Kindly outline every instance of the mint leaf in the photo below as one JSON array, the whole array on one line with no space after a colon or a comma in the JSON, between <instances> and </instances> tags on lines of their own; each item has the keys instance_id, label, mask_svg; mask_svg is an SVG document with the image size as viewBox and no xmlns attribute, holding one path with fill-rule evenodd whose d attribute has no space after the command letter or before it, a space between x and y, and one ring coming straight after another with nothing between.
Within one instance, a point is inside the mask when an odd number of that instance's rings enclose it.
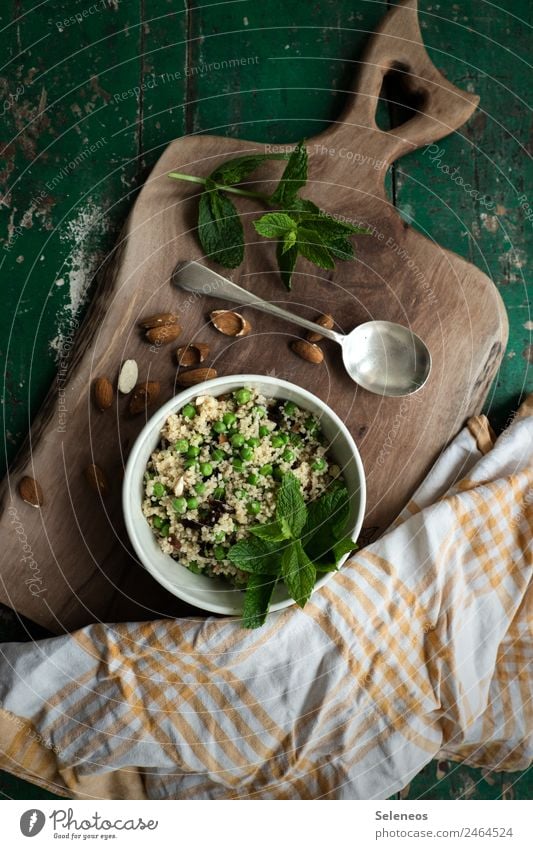
<instances>
[{"instance_id":1,"label":"mint leaf","mask_svg":"<svg viewBox=\"0 0 533 849\"><path fill-rule=\"evenodd\" d=\"M312 211L307 205L302 210L303 214L302 219L315 225L324 236L328 234L343 237L358 234L369 234L369 229L354 225L349 222L337 219L317 207Z\"/></svg>"},{"instance_id":2,"label":"mint leaf","mask_svg":"<svg viewBox=\"0 0 533 849\"><path fill-rule=\"evenodd\" d=\"M275 587L277 579L265 574L252 574L249 578L244 598L242 622L243 627L249 629L257 628L263 625L266 619L273 591Z\"/></svg>"},{"instance_id":3,"label":"mint leaf","mask_svg":"<svg viewBox=\"0 0 533 849\"><path fill-rule=\"evenodd\" d=\"M298 247L295 245L285 250L285 242L279 241L277 245L277 259L283 284L290 292L292 285L292 275L298 255Z\"/></svg>"},{"instance_id":4,"label":"mint leaf","mask_svg":"<svg viewBox=\"0 0 533 849\"><path fill-rule=\"evenodd\" d=\"M283 153L278 154L264 154L250 155L236 158L226 162L218 167L211 175L211 179L215 182L221 184L231 186L239 183L246 179L256 169L267 160L287 160L291 154Z\"/></svg>"},{"instance_id":5,"label":"mint leaf","mask_svg":"<svg viewBox=\"0 0 533 849\"><path fill-rule=\"evenodd\" d=\"M288 208L296 197L299 191L307 183L308 165L308 159L307 150L303 142L300 142L290 156L289 160L277 188L271 197L271 201L273 204Z\"/></svg>"},{"instance_id":6,"label":"mint leaf","mask_svg":"<svg viewBox=\"0 0 533 849\"><path fill-rule=\"evenodd\" d=\"M283 255L288 251L295 245L297 238L297 234L296 230L290 230L285 236L283 240L282 253Z\"/></svg>"},{"instance_id":7,"label":"mint leaf","mask_svg":"<svg viewBox=\"0 0 533 849\"><path fill-rule=\"evenodd\" d=\"M256 231L261 235L268 238L279 238L283 237L288 233L296 230L297 222L285 213L278 213L274 212L265 214L259 219L253 222Z\"/></svg>"},{"instance_id":8,"label":"mint leaf","mask_svg":"<svg viewBox=\"0 0 533 849\"><path fill-rule=\"evenodd\" d=\"M326 244L317 231L306 227L299 226L297 238L297 246L300 253L314 264L323 269L329 270L334 269L335 264L328 248Z\"/></svg>"},{"instance_id":9,"label":"mint leaf","mask_svg":"<svg viewBox=\"0 0 533 849\"><path fill-rule=\"evenodd\" d=\"M333 550L333 554L337 565L340 560L345 554L349 554L357 549L357 544L350 537L346 537L334 543Z\"/></svg>"},{"instance_id":10,"label":"mint leaf","mask_svg":"<svg viewBox=\"0 0 533 849\"><path fill-rule=\"evenodd\" d=\"M300 540L294 540L284 551L281 560L281 570L283 579L291 596L300 607L304 607L312 592L316 581L316 568L305 553Z\"/></svg>"},{"instance_id":11,"label":"mint leaf","mask_svg":"<svg viewBox=\"0 0 533 849\"><path fill-rule=\"evenodd\" d=\"M282 517L281 521L277 521L249 527L249 532L260 539L273 542L279 542L291 538L291 532L286 519Z\"/></svg>"},{"instance_id":12,"label":"mint leaf","mask_svg":"<svg viewBox=\"0 0 533 849\"><path fill-rule=\"evenodd\" d=\"M208 182L206 190L200 196L198 227L199 238L206 255L223 266L229 268L234 268L242 263L244 256L244 236L242 224L234 204L228 197L215 189Z\"/></svg>"},{"instance_id":13,"label":"mint leaf","mask_svg":"<svg viewBox=\"0 0 533 849\"><path fill-rule=\"evenodd\" d=\"M318 499L307 505L307 520L302 534L304 547L308 555L313 561L328 562L328 554L342 536L349 511L348 492L342 487L337 489L327 491Z\"/></svg>"},{"instance_id":14,"label":"mint leaf","mask_svg":"<svg viewBox=\"0 0 533 849\"><path fill-rule=\"evenodd\" d=\"M343 261L351 260L355 259L355 252L353 246L348 239L342 238L336 238L336 239L328 243L328 249L333 256Z\"/></svg>"},{"instance_id":15,"label":"mint leaf","mask_svg":"<svg viewBox=\"0 0 533 849\"><path fill-rule=\"evenodd\" d=\"M280 560L283 550L279 542L268 541L254 537L249 537L238 542L231 547L227 554L228 559L236 566L243 571L255 574L262 574L277 575L280 570Z\"/></svg>"},{"instance_id":16,"label":"mint leaf","mask_svg":"<svg viewBox=\"0 0 533 849\"><path fill-rule=\"evenodd\" d=\"M296 538L300 536L306 522L307 516L307 509L303 497L299 481L292 473L284 474L277 496L276 507L276 518L281 523L285 520L292 536Z\"/></svg>"}]
</instances>

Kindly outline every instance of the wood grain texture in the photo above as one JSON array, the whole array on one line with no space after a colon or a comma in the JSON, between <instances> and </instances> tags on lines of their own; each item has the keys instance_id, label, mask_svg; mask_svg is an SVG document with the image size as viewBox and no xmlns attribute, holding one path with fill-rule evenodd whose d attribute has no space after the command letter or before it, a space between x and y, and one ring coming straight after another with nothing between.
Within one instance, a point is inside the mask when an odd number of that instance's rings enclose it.
<instances>
[{"instance_id":1,"label":"wood grain texture","mask_svg":"<svg viewBox=\"0 0 533 849\"><path fill-rule=\"evenodd\" d=\"M238 205L246 220L247 254L244 264L232 277L243 286L310 316L328 308L343 331L368 318L385 318L409 325L427 341L435 361L432 377L422 392L408 399L381 399L355 387L343 372L338 352L325 343L326 361L320 368L304 363L289 352L291 329L266 316L249 315L255 332L246 338L228 342L209 326L205 316L222 302L195 300L172 287L172 273L177 263L201 257L194 230L198 188L167 179L172 169L205 175L226 158L244 152L263 150L263 145L208 136L180 138L169 145L154 168L132 210L123 235L110 261L74 354L63 404L69 413L62 419L55 387L32 429L29 446L4 484L1 526L7 555L1 600L54 631L71 629L90 621L144 618L188 612L145 574L130 556L121 517L120 490L123 461L144 420L125 415L126 399L116 398L114 407L103 414L92 405L89 388L95 376L116 378L120 363L128 357L139 361L141 378L161 381L161 404L175 393L175 366L170 347L148 347L135 328L138 318L146 313L178 310L184 331L179 343L197 340L209 342L212 353L204 365L216 367L220 373L269 372L304 385L329 402L347 423L360 448L368 475L367 539L389 523L467 416L479 411L506 342L507 324L501 301L489 278L464 260L428 241L399 218L383 189L387 166L406 152L440 138L462 124L476 107L477 97L453 88L432 66L422 46L414 0L409 0L391 12L370 42L342 120L307 142L312 155L307 195L319 205L370 227L373 235L357 237L358 261L324 274L300 261L292 294L285 293L279 283L272 248L252 234L251 217L258 207L245 199ZM420 108L407 123L387 133L377 127L374 116L383 77L392 67L405 76L408 86L417 88ZM17 501L13 486L23 472L42 482L46 506L39 512ZM82 471L92 462L104 469L111 482L111 494L104 500L88 488ZM36 566L21 563L20 538L20 525ZM262 185L280 171L280 162L265 167ZM41 580L29 591L31 572Z\"/></svg>"}]
</instances>

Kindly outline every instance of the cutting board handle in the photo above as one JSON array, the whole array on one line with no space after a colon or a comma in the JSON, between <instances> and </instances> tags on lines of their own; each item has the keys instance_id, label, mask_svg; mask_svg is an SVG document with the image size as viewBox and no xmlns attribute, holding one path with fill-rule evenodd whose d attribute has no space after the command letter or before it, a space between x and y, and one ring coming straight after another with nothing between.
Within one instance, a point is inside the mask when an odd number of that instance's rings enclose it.
<instances>
[{"instance_id":1,"label":"cutting board handle","mask_svg":"<svg viewBox=\"0 0 533 849\"><path fill-rule=\"evenodd\" d=\"M360 62L360 71L354 85L354 93L340 121L326 132L330 141L334 139L337 146L348 145L353 126L366 127L370 130L369 141L375 158L379 157L388 164L404 154L442 138L460 127L474 112L479 101L477 95L459 89L445 79L433 64L424 46L417 13L417 0L403 0L387 13L371 38ZM401 80L404 89L412 98L414 115L404 123L388 131L381 130L376 123L377 105L385 76L392 72Z\"/></svg>"}]
</instances>

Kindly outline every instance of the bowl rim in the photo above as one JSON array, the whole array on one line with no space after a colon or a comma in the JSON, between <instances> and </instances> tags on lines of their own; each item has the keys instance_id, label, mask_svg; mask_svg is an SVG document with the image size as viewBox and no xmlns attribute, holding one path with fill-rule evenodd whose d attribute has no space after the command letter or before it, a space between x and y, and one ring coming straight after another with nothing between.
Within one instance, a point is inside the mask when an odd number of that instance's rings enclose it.
<instances>
[{"instance_id":1,"label":"bowl rim","mask_svg":"<svg viewBox=\"0 0 533 849\"><path fill-rule=\"evenodd\" d=\"M142 543L141 539L136 529L136 524L130 511L129 498L131 490L137 483L134 474L139 456L146 442L153 434L155 428L161 429L161 425L170 414L180 409L193 397L208 394L213 390L228 384L246 385L260 383L283 389L285 388L311 401L327 412L347 443L356 466L359 482L359 506L355 523L350 530L357 540L363 523L366 509L366 480L364 468L357 446L349 430L334 410L325 402L313 393L296 384L286 380L268 375L252 374L238 374L218 377L187 388L171 398L155 411L139 433L130 451L125 468L122 489L122 512L129 540L142 567L162 586L173 595L188 603L197 609L229 616L240 616L234 609L230 610L225 604L208 601L200 603L197 598L185 588L177 587L164 577L152 562ZM269 613L294 605L294 600L289 598L270 604ZM327 572L316 581L312 594L324 586L337 572ZM338 563L341 569L350 554L345 554Z\"/></svg>"}]
</instances>

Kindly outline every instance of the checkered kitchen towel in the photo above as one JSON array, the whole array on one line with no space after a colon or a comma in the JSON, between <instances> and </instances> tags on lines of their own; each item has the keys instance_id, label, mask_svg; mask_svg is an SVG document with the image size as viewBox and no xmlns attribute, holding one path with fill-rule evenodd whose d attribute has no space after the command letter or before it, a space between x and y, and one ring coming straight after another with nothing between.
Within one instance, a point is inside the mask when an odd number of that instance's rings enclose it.
<instances>
[{"instance_id":1,"label":"checkered kitchen towel","mask_svg":"<svg viewBox=\"0 0 533 849\"><path fill-rule=\"evenodd\" d=\"M74 798L382 798L399 790L436 755L494 769L524 769L533 759L533 592L531 587L533 504L533 419L531 415L514 422L493 446L485 421L472 422L446 450L393 529L380 540L357 554L302 611L294 607L270 616L262 629L248 632L233 619L186 620L90 626L74 634L30 644L6 644L0 653L0 767Z\"/></svg>"}]
</instances>

